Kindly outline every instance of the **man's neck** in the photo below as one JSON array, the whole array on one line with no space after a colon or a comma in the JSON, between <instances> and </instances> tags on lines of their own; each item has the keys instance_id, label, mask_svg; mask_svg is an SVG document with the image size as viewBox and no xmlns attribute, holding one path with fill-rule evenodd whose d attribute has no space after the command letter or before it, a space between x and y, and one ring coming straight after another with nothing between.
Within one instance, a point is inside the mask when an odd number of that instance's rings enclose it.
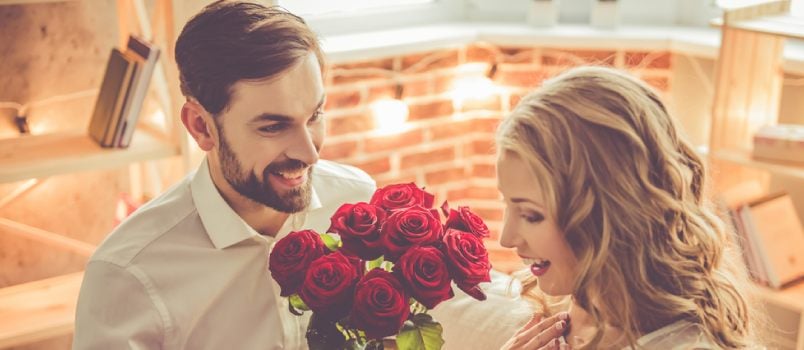
<instances>
[{"instance_id":1,"label":"man's neck","mask_svg":"<svg viewBox=\"0 0 804 350\"><path fill-rule=\"evenodd\" d=\"M251 227L260 234L268 236L275 237L289 216L289 214L277 211L262 204L254 201L242 195L234 189L224 177L220 170L210 166L209 170L213 183L223 198L227 203L235 212L239 216Z\"/></svg>"}]
</instances>

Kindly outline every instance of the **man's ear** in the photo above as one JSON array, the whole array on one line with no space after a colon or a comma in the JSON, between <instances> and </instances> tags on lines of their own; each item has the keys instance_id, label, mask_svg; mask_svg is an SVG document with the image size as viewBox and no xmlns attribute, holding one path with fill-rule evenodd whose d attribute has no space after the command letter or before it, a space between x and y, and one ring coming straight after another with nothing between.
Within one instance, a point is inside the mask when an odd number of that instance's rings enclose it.
<instances>
[{"instance_id":1,"label":"man's ear","mask_svg":"<svg viewBox=\"0 0 804 350\"><path fill-rule=\"evenodd\" d=\"M193 100L187 100L182 107L181 112L181 120L187 130L202 150L208 152L215 148L217 137L217 130L211 115L197 102Z\"/></svg>"}]
</instances>

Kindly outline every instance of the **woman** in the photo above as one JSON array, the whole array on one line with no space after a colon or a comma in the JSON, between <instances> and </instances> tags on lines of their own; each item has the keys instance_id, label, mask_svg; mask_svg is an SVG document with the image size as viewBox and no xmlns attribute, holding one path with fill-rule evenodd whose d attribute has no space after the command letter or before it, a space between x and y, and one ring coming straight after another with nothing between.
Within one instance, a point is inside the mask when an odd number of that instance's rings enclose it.
<instances>
[{"instance_id":1,"label":"woman","mask_svg":"<svg viewBox=\"0 0 804 350\"><path fill-rule=\"evenodd\" d=\"M745 270L723 222L714 214L704 196L705 172L702 160L685 140L656 93L642 82L614 69L582 66L554 78L523 99L498 130L498 179L507 207L501 244L516 250L530 268L532 280L525 282L526 293L543 302L551 296L569 296L563 311L549 317L550 309L544 308L504 346L509 349L575 348L602 349L640 348L653 349L690 349L743 348L753 346L753 322L747 301Z\"/></svg>"}]
</instances>

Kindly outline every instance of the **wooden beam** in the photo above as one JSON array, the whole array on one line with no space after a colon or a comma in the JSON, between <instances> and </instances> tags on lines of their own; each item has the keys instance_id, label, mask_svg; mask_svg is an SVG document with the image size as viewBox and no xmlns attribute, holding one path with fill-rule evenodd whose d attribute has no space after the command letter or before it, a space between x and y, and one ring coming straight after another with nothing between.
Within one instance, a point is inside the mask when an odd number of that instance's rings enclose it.
<instances>
[{"instance_id":1,"label":"wooden beam","mask_svg":"<svg viewBox=\"0 0 804 350\"><path fill-rule=\"evenodd\" d=\"M97 247L91 244L64 236L23 224L4 218L0 218L0 227L8 229L10 233L15 233L22 237L43 243L49 245L65 249L81 256L90 257Z\"/></svg>"}]
</instances>

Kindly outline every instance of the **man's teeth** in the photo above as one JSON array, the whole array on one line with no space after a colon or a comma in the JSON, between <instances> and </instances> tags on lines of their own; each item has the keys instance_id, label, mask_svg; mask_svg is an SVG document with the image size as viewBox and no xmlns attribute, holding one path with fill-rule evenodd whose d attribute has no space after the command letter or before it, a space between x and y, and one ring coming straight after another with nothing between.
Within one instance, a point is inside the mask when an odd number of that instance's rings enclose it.
<instances>
[{"instance_id":1,"label":"man's teeth","mask_svg":"<svg viewBox=\"0 0 804 350\"><path fill-rule=\"evenodd\" d=\"M305 169L301 169L293 172L278 172L277 174L287 179L293 179L298 178L304 175Z\"/></svg>"}]
</instances>

